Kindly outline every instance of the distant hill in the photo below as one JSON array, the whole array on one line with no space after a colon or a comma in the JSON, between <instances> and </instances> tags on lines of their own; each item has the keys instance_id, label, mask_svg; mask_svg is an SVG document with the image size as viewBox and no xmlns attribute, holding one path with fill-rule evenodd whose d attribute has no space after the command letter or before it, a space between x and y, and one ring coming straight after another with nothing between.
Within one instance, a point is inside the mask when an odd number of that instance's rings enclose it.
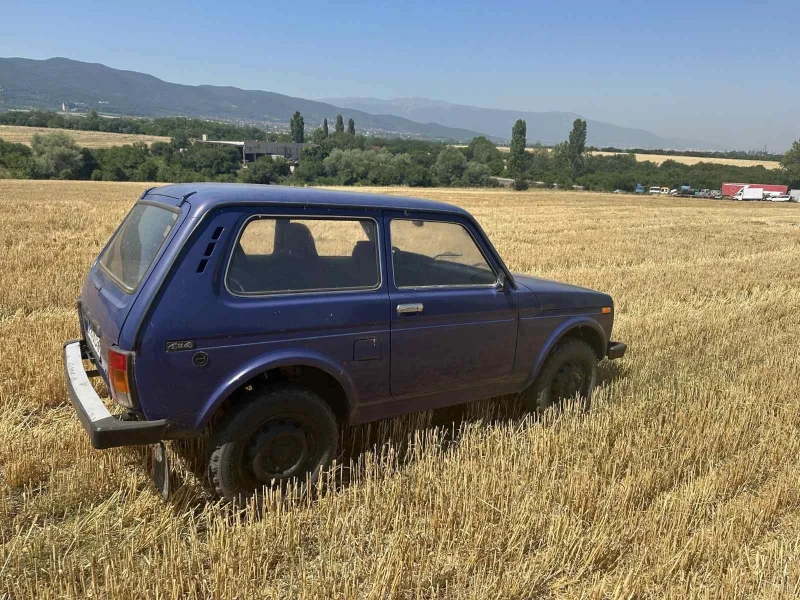
<instances>
[{"instance_id":1,"label":"distant hill","mask_svg":"<svg viewBox=\"0 0 800 600\"><path fill-rule=\"evenodd\" d=\"M280 123L286 125L294 112L299 110L303 114L307 127L317 125L326 117L332 125L337 113L341 113L346 121L353 118L359 131L365 133L457 141L467 141L482 133L461 128L447 127L434 122L420 123L400 116L372 114L355 109L341 108L322 102L292 97L272 92L207 85L191 86L166 82L148 74L111 68L101 64L76 61L64 58L41 60L18 58L0 58L0 109L25 108L60 110L62 103L84 110L93 108L103 113L147 117L184 116L259 124Z\"/></svg>"},{"instance_id":2,"label":"distant hill","mask_svg":"<svg viewBox=\"0 0 800 600\"><path fill-rule=\"evenodd\" d=\"M550 145L566 140L574 120L580 118L578 114L566 112L532 112L482 108L422 98L400 98L385 100L374 98L327 98L322 101L341 106L374 114L389 114L417 121L432 121L451 127L466 128L484 132L489 135L506 139L510 137L511 128L517 119L525 119L527 126L528 143L539 142ZM665 138L644 130L617 126L609 123L587 119L587 144L599 147L694 150L716 150L721 149L713 144L696 141Z\"/></svg>"}]
</instances>

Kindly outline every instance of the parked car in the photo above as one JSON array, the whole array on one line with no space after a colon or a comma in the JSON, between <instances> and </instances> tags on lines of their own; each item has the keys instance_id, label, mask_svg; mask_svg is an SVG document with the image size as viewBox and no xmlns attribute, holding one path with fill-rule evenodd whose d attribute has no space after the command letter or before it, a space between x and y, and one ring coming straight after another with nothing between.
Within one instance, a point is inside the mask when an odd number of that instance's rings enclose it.
<instances>
[{"instance_id":1,"label":"parked car","mask_svg":"<svg viewBox=\"0 0 800 600\"><path fill-rule=\"evenodd\" d=\"M505 394L522 393L531 410L540 411L574 397L587 406L597 379L598 360L623 357L627 346L611 340L615 307L609 294L510 272L476 220L464 209L428 200L295 188L222 184L185 184L150 189L140 197L91 267L77 303L82 338L65 343L63 351L69 395L95 449L153 443L162 486L168 463L163 441L209 433L208 479L219 497L239 498L267 486L281 487L296 478L317 477L336 456L340 427ZM101 377L123 414L113 416L90 383L90 377Z\"/></svg>"},{"instance_id":2,"label":"parked car","mask_svg":"<svg viewBox=\"0 0 800 600\"><path fill-rule=\"evenodd\" d=\"M649 189L649 194L653 195L660 195L661 193L661 187L659 186L651 186Z\"/></svg>"},{"instance_id":3,"label":"parked car","mask_svg":"<svg viewBox=\"0 0 800 600\"><path fill-rule=\"evenodd\" d=\"M788 194L782 194L780 195L774 195L769 198L770 201L775 202L791 202L793 197Z\"/></svg>"}]
</instances>

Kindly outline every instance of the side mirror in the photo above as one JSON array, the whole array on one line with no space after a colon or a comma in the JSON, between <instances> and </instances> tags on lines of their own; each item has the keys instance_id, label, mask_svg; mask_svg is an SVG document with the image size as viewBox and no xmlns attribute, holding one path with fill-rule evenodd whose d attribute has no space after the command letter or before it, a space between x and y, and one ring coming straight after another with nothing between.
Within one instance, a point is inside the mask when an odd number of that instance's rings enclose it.
<instances>
[{"instance_id":1,"label":"side mirror","mask_svg":"<svg viewBox=\"0 0 800 600\"><path fill-rule=\"evenodd\" d=\"M504 271L500 271L495 286L497 290L502 290L506 288L507 280L506 274Z\"/></svg>"}]
</instances>

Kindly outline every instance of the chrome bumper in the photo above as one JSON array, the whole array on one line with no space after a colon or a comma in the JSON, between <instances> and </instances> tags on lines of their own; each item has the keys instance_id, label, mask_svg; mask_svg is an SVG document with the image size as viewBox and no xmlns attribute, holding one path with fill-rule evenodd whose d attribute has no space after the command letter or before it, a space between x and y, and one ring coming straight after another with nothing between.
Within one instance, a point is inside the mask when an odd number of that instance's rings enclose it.
<instances>
[{"instance_id":1,"label":"chrome bumper","mask_svg":"<svg viewBox=\"0 0 800 600\"><path fill-rule=\"evenodd\" d=\"M63 354L68 393L83 427L87 432L93 447L99 449L123 446L153 444L162 440L167 427L167 420L145 421L123 421L110 414L107 408L90 383L89 376L83 365L83 360L87 358L85 340L75 340L64 343Z\"/></svg>"}]
</instances>

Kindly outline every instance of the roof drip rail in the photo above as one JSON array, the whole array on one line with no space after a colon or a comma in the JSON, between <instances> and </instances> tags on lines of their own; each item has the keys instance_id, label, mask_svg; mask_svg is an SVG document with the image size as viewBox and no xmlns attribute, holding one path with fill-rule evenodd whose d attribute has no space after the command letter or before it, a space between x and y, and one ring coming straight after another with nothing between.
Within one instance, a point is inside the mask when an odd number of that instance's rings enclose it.
<instances>
[{"instance_id":1,"label":"roof drip rail","mask_svg":"<svg viewBox=\"0 0 800 600\"><path fill-rule=\"evenodd\" d=\"M195 190L184 195L181 202L181 205L186 202L187 202L188 198L197 193Z\"/></svg>"}]
</instances>

